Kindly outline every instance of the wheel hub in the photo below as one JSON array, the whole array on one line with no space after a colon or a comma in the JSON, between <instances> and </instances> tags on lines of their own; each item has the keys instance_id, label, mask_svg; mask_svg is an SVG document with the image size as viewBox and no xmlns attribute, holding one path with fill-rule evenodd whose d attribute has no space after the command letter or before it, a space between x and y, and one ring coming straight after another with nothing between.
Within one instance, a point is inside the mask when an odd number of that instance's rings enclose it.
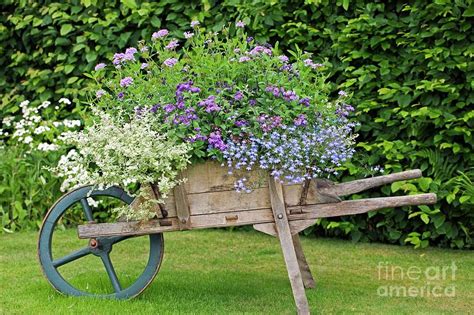
<instances>
[{"instance_id":1,"label":"wheel hub","mask_svg":"<svg viewBox=\"0 0 474 315\"><path fill-rule=\"evenodd\" d=\"M113 241L112 239L102 238L91 238L89 241L89 247L91 251L91 253L95 255L96 256L100 256L104 254L105 253L109 254L112 250Z\"/></svg>"}]
</instances>

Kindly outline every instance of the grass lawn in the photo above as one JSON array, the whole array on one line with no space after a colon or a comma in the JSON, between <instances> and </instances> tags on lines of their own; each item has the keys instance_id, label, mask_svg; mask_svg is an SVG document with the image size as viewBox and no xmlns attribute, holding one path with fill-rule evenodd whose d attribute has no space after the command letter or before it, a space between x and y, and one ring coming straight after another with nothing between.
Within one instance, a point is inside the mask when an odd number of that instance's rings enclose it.
<instances>
[{"instance_id":1,"label":"grass lawn","mask_svg":"<svg viewBox=\"0 0 474 315\"><path fill-rule=\"evenodd\" d=\"M36 256L37 233L29 232L0 236L0 314L127 314L212 313L216 314L239 313L294 314L295 310L290 286L278 241L274 238L255 232L229 232L220 230L165 233L165 254L161 269L151 286L140 297L127 301L103 300L62 296L54 291L43 277ZM307 258L317 282L317 289L307 290L310 307L313 313L388 313L395 314L430 313L467 313L474 311L474 253L470 251L459 251L434 249L420 250L404 247L375 244L354 244L348 241L325 239L303 238L302 242ZM111 253L119 278L133 277L142 265L140 259L146 255L144 240L126 240ZM93 256L87 256L70 264L70 268L64 272L71 280L88 287L95 285L109 286L105 273L99 259ZM75 237L74 231L60 231L55 244L60 248L68 248ZM397 296L397 289L401 296L406 288L415 297ZM457 267L453 276L452 263ZM445 266L445 277L441 272ZM387 292L393 296L382 296Z\"/></svg>"}]
</instances>

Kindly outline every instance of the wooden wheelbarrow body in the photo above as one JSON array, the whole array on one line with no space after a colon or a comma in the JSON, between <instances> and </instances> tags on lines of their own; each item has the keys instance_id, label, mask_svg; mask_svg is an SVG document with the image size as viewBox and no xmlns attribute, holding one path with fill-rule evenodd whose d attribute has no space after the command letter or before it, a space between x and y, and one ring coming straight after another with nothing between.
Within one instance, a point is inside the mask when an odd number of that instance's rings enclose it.
<instances>
[{"instance_id":1,"label":"wooden wheelbarrow body","mask_svg":"<svg viewBox=\"0 0 474 315\"><path fill-rule=\"evenodd\" d=\"M214 162L207 162L190 166L182 175L187 181L175 188L164 204L156 209L157 219L144 222L123 222L80 225L78 231L80 238L94 238L98 237L155 234L170 231L246 225L252 225L256 230L278 237L280 241L292 288L298 313L303 314L310 313L304 289L314 287L314 281L300 245L298 233L313 224L319 218L357 214L384 208L413 205L432 204L436 202L436 194L425 194L341 201L339 197L363 191L375 187L397 181L422 177L420 170L413 170L338 184L325 180L314 180L298 185L282 185L271 177L264 179L258 187L249 193L240 193L235 191L234 186L235 176L227 174L227 169ZM150 189L150 194L157 192Z\"/></svg>"}]
</instances>

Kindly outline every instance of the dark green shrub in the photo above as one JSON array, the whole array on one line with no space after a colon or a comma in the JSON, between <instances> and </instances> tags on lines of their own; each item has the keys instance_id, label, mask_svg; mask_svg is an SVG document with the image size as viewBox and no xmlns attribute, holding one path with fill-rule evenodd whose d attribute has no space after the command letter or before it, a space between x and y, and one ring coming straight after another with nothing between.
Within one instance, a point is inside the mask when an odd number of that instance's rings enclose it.
<instances>
[{"instance_id":1,"label":"dark green shrub","mask_svg":"<svg viewBox=\"0 0 474 315\"><path fill-rule=\"evenodd\" d=\"M274 42L278 41L283 49L297 46L314 53L316 58L327 58L332 64L331 78L335 88L343 88L352 93L360 128L359 146L360 158L367 166L382 165L390 172L411 168L421 168L426 177L409 183L394 184L381 190L384 196L400 193L436 192L440 200L436 206L392 209L334 220L322 220L311 230L320 234L350 237L354 240L371 240L402 244L406 241L423 248L429 244L471 249L474 220L474 200L473 187L474 167L473 140L474 98L473 27L474 5L469 1L412 1L408 4L398 1L367 3L363 1L271 1L257 0L193 1L189 3L174 0L151 2L130 0L122 2L76 1L65 3L48 3L43 5L32 1L10 1L2 5L0 31L0 91L3 111L14 112L18 109L11 101L23 95L29 97L36 95L44 99L66 95L80 99L86 82L82 74L120 49L134 45L141 37L149 37L157 28L169 28L178 38L193 17L209 28L217 31L226 22L243 19L258 40ZM348 165L341 180L366 176L366 171L359 165ZM381 195L375 191L354 198Z\"/></svg>"}]
</instances>

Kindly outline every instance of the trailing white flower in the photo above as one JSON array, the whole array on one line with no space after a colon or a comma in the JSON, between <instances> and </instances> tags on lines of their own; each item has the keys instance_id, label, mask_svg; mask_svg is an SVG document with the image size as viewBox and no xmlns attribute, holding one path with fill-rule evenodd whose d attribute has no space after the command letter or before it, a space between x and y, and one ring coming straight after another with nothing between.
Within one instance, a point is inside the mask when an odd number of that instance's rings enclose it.
<instances>
[{"instance_id":1,"label":"trailing white flower","mask_svg":"<svg viewBox=\"0 0 474 315\"><path fill-rule=\"evenodd\" d=\"M126 188L131 184L137 183L142 185L154 183L159 187L162 198L159 202L163 202L167 195L179 182L176 178L179 172L185 168L189 162L190 145L186 143L178 144L152 129L153 125L146 116L132 118L129 122L118 119L113 119L109 114L94 112L100 117L98 122L81 132L69 133L62 138L76 146L77 150L71 150L67 155L63 156L54 170L57 175L65 178L61 189L65 190L82 185L91 184L97 185L101 189L116 185ZM147 219L155 214L144 208L137 210L126 207L120 210L120 214L132 219Z\"/></svg>"}]
</instances>

